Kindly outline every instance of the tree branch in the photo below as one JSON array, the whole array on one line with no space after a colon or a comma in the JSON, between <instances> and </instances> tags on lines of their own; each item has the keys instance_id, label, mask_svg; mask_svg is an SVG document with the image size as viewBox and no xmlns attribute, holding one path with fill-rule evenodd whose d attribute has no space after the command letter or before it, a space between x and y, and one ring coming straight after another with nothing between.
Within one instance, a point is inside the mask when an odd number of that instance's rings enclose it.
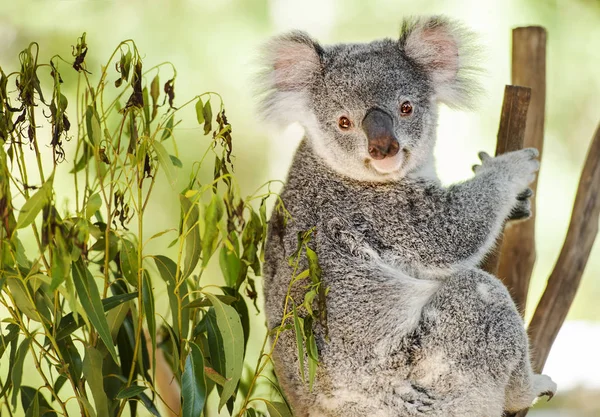
<instances>
[{"instance_id":1,"label":"tree branch","mask_svg":"<svg viewBox=\"0 0 600 417\"><path fill-rule=\"evenodd\" d=\"M512 84L531 87L531 100L527 117L523 147L534 147L539 150L541 159L543 149L546 85L546 29L536 26L520 27L513 30L512 53ZM526 222L509 222L505 231L500 253L503 254L500 258L497 275L510 290L514 300L523 316L525 312L529 285L536 258L535 231L535 193L537 184L537 178L531 186L534 196L530 198L532 216Z\"/></svg>"},{"instance_id":2,"label":"tree branch","mask_svg":"<svg viewBox=\"0 0 600 417\"><path fill-rule=\"evenodd\" d=\"M600 213L600 126L599 124L589 149L578 187L567 235L557 262L548 280L547 285L529 326L530 339L534 348L534 354L533 367L536 372L541 372L555 338L566 317L580 283L581 278L598 231L598 224Z\"/></svg>"},{"instance_id":3,"label":"tree branch","mask_svg":"<svg viewBox=\"0 0 600 417\"><path fill-rule=\"evenodd\" d=\"M496 156L508 152L518 150L523 148L527 116L531 93L529 88L511 85L507 85L505 88L496 147ZM497 239L495 247L487 256L481 268L493 275L497 275L501 252L499 249L502 245L502 236ZM511 289L508 282L504 281L508 288Z\"/></svg>"}]
</instances>

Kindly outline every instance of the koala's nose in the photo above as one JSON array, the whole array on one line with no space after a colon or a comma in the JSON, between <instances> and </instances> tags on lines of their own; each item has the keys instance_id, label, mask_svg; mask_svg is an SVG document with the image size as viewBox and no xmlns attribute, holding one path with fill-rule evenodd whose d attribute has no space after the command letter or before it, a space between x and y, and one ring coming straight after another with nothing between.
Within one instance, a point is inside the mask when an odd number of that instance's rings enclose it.
<instances>
[{"instance_id":1,"label":"koala's nose","mask_svg":"<svg viewBox=\"0 0 600 417\"><path fill-rule=\"evenodd\" d=\"M393 130L393 118L386 112L377 108L372 108L367 113L362 122L362 128L368 139L368 151L371 157L378 160L394 156L399 152L400 146Z\"/></svg>"}]
</instances>

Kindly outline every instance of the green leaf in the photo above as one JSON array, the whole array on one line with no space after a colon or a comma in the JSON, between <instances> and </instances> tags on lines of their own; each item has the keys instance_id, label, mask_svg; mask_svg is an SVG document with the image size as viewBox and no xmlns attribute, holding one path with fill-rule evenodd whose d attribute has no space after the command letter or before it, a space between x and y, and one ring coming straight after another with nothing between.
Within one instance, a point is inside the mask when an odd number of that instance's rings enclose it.
<instances>
[{"instance_id":1,"label":"green leaf","mask_svg":"<svg viewBox=\"0 0 600 417\"><path fill-rule=\"evenodd\" d=\"M317 255L310 247L306 246L306 254L308 259L310 276L313 284L317 284L321 282L321 269L319 265Z\"/></svg>"},{"instance_id":2,"label":"green leaf","mask_svg":"<svg viewBox=\"0 0 600 417\"><path fill-rule=\"evenodd\" d=\"M242 242L244 249L242 256L242 260L250 267L252 268L256 276L261 276L261 271L260 260L258 254L258 249L263 239L263 226L260 217L255 211L251 209L250 221L246 225L242 234ZM242 284L239 281L238 284Z\"/></svg>"},{"instance_id":3,"label":"green leaf","mask_svg":"<svg viewBox=\"0 0 600 417\"><path fill-rule=\"evenodd\" d=\"M86 347L85 352L85 356L83 362L83 372L91 391L95 403L96 413L98 417L109 417L108 399L104 389L102 369L103 362L102 353L93 347Z\"/></svg>"},{"instance_id":4,"label":"green leaf","mask_svg":"<svg viewBox=\"0 0 600 417\"><path fill-rule=\"evenodd\" d=\"M303 382L305 381L304 362L304 348L303 333L300 321L301 320L298 316L295 304L293 307L293 314L294 324L296 339L298 354L299 365L301 378Z\"/></svg>"},{"instance_id":5,"label":"green leaf","mask_svg":"<svg viewBox=\"0 0 600 417\"><path fill-rule=\"evenodd\" d=\"M4 354L8 347L8 345L17 340L19 333L19 327L15 324L9 324L7 327L8 332L5 336L3 333L0 337L0 359Z\"/></svg>"},{"instance_id":6,"label":"green leaf","mask_svg":"<svg viewBox=\"0 0 600 417\"><path fill-rule=\"evenodd\" d=\"M231 232L227 241L226 240L220 250L219 263L226 285L232 288L235 288L239 278L242 268L242 264L239 255L239 245L237 236L235 232Z\"/></svg>"},{"instance_id":7,"label":"green leaf","mask_svg":"<svg viewBox=\"0 0 600 417\"><path fill-rule=\"evenodd\" d=\"M202 266L205 267L208 263L217 246L219 234L219 223L223 215L224 209L222 200L217 194L213 194L210 202L205 212L205 230L202 242Z\"/></svg>"},{"instance_id":8,"label":"green leaf","mask_svg":"<svg viewBox=\"0 0 600 417\"><path fill-rule=\"evenodd\" d=\"M158 161L160 165L164 171L171 186L174 186L177 180L177 175L170 157L164 146L158 141L153 141L152 144L156 153Z\"/></svg>"},{"instance_id":9,"label":"green leaf","mask_svg":"<svg viewBox=\"0 0 600 417\"><path fill-rule=\"evenodd\" d=\"M80 159L75 164L73 168L70 172L71 173L76 173L84 169L88 162L91 158L93 155L93 151L90 146L85 142L84 141L82 148L82 153Z\"/></svg>"},{"instance_id":10,"label":"green leaf","mask_svg":"<svg viewBox=\"0 0 600 417\"><path fill-rule=\"evenodd\" d=\"M293 417L291 412L286 404L281 402L271 402L267 400L263 400L267 407L270 417Z\"/></svg>"},{"instance_id":11,"label":"green leaf","mask_svg":"<svg viewBox=\"0 0 600 417\"><path fill-rule=\"evenodd\" d=\"M86 219L90 219L102 206L102 200L99 194L95 193L89 197L85 211L86 215Z\"/></svg>"},{"instance_id":12,"label":"green leaf","mask_svg":"<svg viewBox=\"0 0 600 417\"><path fill-rule=\"evenodd\" d=\"M202 125L205 121L203 112L204 106L202 101L200 97L199 97L197 102L195 106L196 113L198 124Z\"/></svg>"},{"instance_id":13,"label":"green leaf","mask_svg":"<svg viewBox=\"0 0 600 417\"><path fill-rule=\"evenodd\" d=\"M26 411L25 417L35 417L40 416L40 412L39 395L38 396L36 391L36 395L34 395L32 403L25 409Z\"/></svg>"},{"instance_id":14,"label":"green leaf","mask_svg":"<svg viewBox=\"0 0 600 417\"><path fill-rule=\"evenodd\" d=\"M84 324L83 320L76 321L73 313L69 313L61 319L59 328L58 328L56 336L57 340L67 337ZM102 300L103 310L105 313L130 300L137 298L138 294L137 292L131 292L133 293L122 294L109 297Z\"/></svg>"},{"instance_id":15,"label":"green leaf","mask_svg":"<svg viewBox=\"0 0 600 417\"><path fill-rule=\"evenodd\" d=\"M147 389L147 387L143 386L133 385L118 391L120 392L116 395L116 399L125 399L138 396L141 393Z\"/></svg>"},{"instance_id":16,"label":"green leaf","mask_svg":"<svg viewBox=\"0 0 600 417\"><path fill-rule=\"evenodd\" d=\"M169 155L170 158L173 165L179 168L182 168L183 166L183 164L181 160L175 156L173 155Z\"/></svg>"},{"instance_id":17,"label":"green leaf","mask_svg":"<svg viewBox=\"0 0 600 417\"><path fill-rule=\"evenodd\" d=\"M152 347L152 370L156 368L155 364L156 362L155 358L156 344L156 332L155 309L155 303L153 290L151 280L147 270L144 270L142 280L142 302L147 325L150 336Z\"/></svg>"},{"instance_id":18,"label":"green leaf","mask_svg":"<svg viewBox=\"0 0 600 417\"><path fill-rule=\"evenodd\" d=\"M198 298L186 304L183 308L195 308L211 306L212 302L208 299L204 298ZM219 300L226 304L231 305L236 302L238 298L234 296L224 295L215 295Z\"/></svg>"},{"instance_id":19,"label":"green leaf","mask_svg":"<svg viewBox=\"0 0 600 417\"><path fill-rule=\"evenodd\" d=\"M57 344L60 352L65 361L68 366L68 375L76 382L74 383L79 383L81 376L83 363L80 355L71 338L68 337L61 340L57 340Z\"/></svg>"},{"instance_id":20,"label":"green leaf","mask_svg":"<svg viewBox=\"0 0 600 417\"><path fill-rule=\"evenodd\" d=\"M54 234L55 244L52 253L52 280L50 286L50 291L56 290L69 276L71 268L71 259L70 252L64 239L62 233L61 228L57 227Z\"/></svg>"},{"instance_id":21,"label":"green leaf","mask_svg":"<svg viewBox=\"0 0 600 417\"><path fill-rule=\"evenodd\" d=\"M227 379L213 369L207 366L204 367L205 376L214 382L221 386L224 386L227 381Z\"/></svg>"},{"instance_id":22,"label":"green leaf","mask_svg":"<svg viewBox=\"0 0 600 417\"><path fill-rule=\"evenodd\" d=\"M199 211L198 204L185 197L184 195L180 195L180 202L182 210L182 217L185 221L186 227L184 228L185 240L185 258L183 272L183 278L187 278L192 272L198 263L201 253L202 248L201 243L199 221Z\"/></svg>"},{"instance_id":23,"label":"green leaf","mask_svg":"<svg viewBox=\"0 0 600 417\"><path fill-rule=\"evenodd\" d=\"M14 363L11 367L11 371L12 392L11 403L14 409L17 403L17 395L20 389L21 385L22 378L24 373L23 366L25 358L28 356L28 350L31 343L31 338L25 338L17 350Z\"/></svg>"},{"instance_id":24,"label":"green leaf","mask_svg":"<svg viewBox=\"0 0 600 417\"><path fill-rule=\"evenodd\" d=\"M137 246L132 242L125 238L121 238L121 242L120 261L121 271L126 280L134 287L138 287L138 271L139 267Z\"/></svg>"},{"instance_id":25,"label":"green leaf","mask_svg":"<svg viewBox=\"0 0 600 417\"><path fill-rule=\"evenodd\" d=\"M91 417L97 417L97 415L94 409L89 400L85 397L81 396L82 397L77 397L77 399L83 406L87 414Z\"/></svg>"},{"instance_id":26,"label":"green leaf","mask_svg":"<svg viewBox=\"0 0 600 417\"><path fill-rule=\"evenodd\" d=\"M182 381L183 417L198 417L202 414L207 396L205 375L204 374L204 361L202 353L199 347L194 343L190 341L190 351L186 359L184 371L182 377Z\"/></svg>"},{"instance_id":27,"label":"green leaf","mask_svg":"<svg viewBox=\"0 0 600 417\"><path fill-rule=\"evenodd\" d=\"M26 410L25 417L36 417L40 416L47 417L57 417L56 413L48 403L42 394L37 390L29 386L21 386L21 403L23 410Z\"/></svg>"},{"instance_id":28,"label":"green leaf","mask_svg":"<svg viewBox=\"0 0 600 417\"><path fill-rule=\"evenodd\" d=\"M204 123L204 133L205 135L211 132L212 128L212 109L210 103L210 98L205 104L202 111L203 115Z\"/></svg>"},{"instance_id":29,"label":"green leaf","mask_svg":"<svg viewBox=\"0 0 600 417\"><path fill-rule=\"evenodd\" d=\"M100 123L99 118L97 113L91 105L88 105L87 107L85 116L86 122L87 135L92 145L98 146L101 141L101 134L102 132Z\"/></svg>"},{"instance_id":30,"label":"green leaf","mask_svg":"<svg viewBox=\"0 0 600 417\"><path fill-rule=\"evenodd\" d=\"M187 337L189 330L189 309L183 309L183 300L187 300L188 288L184 279L178 287L177 284L177 265L170 258L160 255L154 257L157 268L162 278L167 283L167 291L172 317L173 328L176 336L179 340Z\"/></svg>"},{"instance_id":31,"label":"green leaf","mask_svg":"<svg viewBox=\"0 0 600 417\"><path fill-rule=\"evenodd\" d=\"M205 293L206 297L210 299L216 314L216 319L218 328L223 341L223 345L225 360L225 370L224 375L228 380L223 389L220 400L218 410L220 410L234 393L242 374L244 357L244 337L243 330L240 319L237 312L234 308L223 303L213 294Z\"/></svg>"},{"instance_id":32,"label":"green leaf","mask_svg":"<svg viewBox=\"0 0 600 417\"><path fill-rule=\"evenodd\" d=\"M313 392L312 391L314 381L318 364L318 351L315 338L314 339L314 334L311 333L308 338L307 343L308 358L309 376L309 391Z\"/></svg>"},{"instance_id":33,"label":"green leaf","mask_svg":"<svg viewBox=\"0 0 600 417\"><path fill-rule=\"evenodd\" d=\"M37 192L32 195L24 204L21 209L17 221L17 229L26 227L33 223L36 217L41 211L50 201L52 195L53 175L48 178L48 179Z\"/></svg>"},{"instance_id":34,"label":"green leaf","mask_svg":"<svg viewBox=\"0 0 600 417\"><path fill-rule=\"evenodd\" d=\"M8 277L6 282L12 296L19 311L25 314L29 319L40 322L41 320L39 313L37 309L29 295L29 292L25 284L21 280L20 278L16 278Z\"/></svg>"},{"instance_id":35,"label":"green leaf","mask_svg":"<svg viewBox=\"0 0 600 417\"><path fill-rule=\"evenodd\" d=\"M174 124L174 115L171 115L167 121L167 122L164 128L161 138L161 142L166 140L167 139L172 136L173 132Z\"/></svg>"},{"instance_id":36,"label":"green leaf","mask_svg":"<svg viewBox=\"0 0 600 417\"><path fill-rule=\"evenodd\" d=\"M79 260L73 264L72 272L76 290L84 310L94 328L98 333L115 362L118 362L117 356L106 317L104 311L98 289L95 280L80 258Z\"/></svg>"}]
</instances>

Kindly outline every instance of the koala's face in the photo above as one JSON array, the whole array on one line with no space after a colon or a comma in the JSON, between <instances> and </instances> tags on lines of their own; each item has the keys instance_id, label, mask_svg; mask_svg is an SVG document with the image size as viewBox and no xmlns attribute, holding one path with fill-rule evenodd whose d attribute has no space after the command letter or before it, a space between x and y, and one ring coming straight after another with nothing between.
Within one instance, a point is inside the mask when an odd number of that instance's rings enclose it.
<instances>
[{"instance_id":1,"label":"koala's face","mask_svg":"<svg viewBox=\"0 0 600 417\"><path fill-rule=\"evenodd\" d=\"M400 40L387 39L365 44L345 44L323 47L303 33L294 33L275 39L271 45L272 63L268 74L271 90L264 103L264 110L272 117L302 123L315 152L334 170L346 176L363 181L385 181L396 180L412 172L433 172L433 150L437 117L437 101L444 101L452 105L461 105L475 86L467 84L462 76L464 72L464 58L461 54L461 39L457 26L439 18L405 22Z\"/></svg>"},{"instance_id":2,"label":"koala's face","mask_svg":"<svg viewBox=\"0 0 600 417\"><path fill-rule=\"evenodd\" d=\"M379 181L398 178L430 161L433 148L436 118L436 105L431 83L423 72L402 54L397 41L385 40L368 44L340 45L324 50L321 59L323 64L322 75L308 90L305 98L308 106L314 114L312 122L304 123L317 153L322 157L337 171L356 179Z\"/></svg>"}]
</instances>

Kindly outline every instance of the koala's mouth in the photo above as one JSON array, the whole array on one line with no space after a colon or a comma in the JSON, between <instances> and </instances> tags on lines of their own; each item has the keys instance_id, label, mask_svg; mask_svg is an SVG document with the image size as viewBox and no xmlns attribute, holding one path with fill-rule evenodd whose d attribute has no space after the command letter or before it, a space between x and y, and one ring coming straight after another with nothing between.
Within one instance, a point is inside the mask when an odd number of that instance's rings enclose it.
<instances>
[{"instance_id":1,"label":"koala's mouth","mask_svg":"<svg viewBox=\"0 0 600 417\"><path fill-rule=\"evenodd\" d=\"M387 175L399 172L405 164L408 156L407 152L402 152L402 151L391 157L387 157L378 160L369 158L365 160L365 164L370 167L378 173L383 175Z\"/></svg>"}]
</instances>

